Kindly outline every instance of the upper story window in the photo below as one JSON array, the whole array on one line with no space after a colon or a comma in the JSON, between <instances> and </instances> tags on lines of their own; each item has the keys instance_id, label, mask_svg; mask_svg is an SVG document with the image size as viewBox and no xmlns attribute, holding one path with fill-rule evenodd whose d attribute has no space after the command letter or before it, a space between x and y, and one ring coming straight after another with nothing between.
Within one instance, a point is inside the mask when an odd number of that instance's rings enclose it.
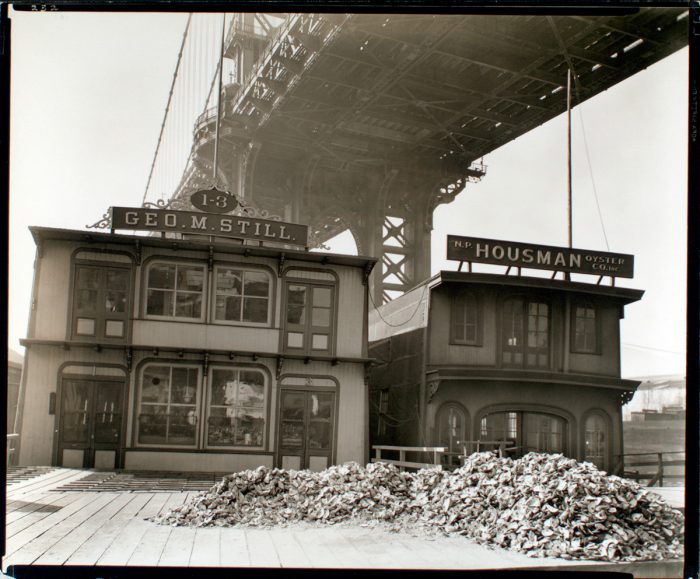
<instances>
[{"instance_id":1,"label":"upper story window","mask_svg":"<svg viewBox=\"0 0 700 579\"><path fill-rule=\"evenodd\" d=\"M127 334L127 322L130 304L130 283L131 269L122 267L112 267L75 264L75 276L71 335L77 338L86 338L124 340Z\"/></svg>"},{"instance_id":2,"label":"upper story window","mask_svg":"<svg viewBox=\"0 0 700 579\"><path fill-rule=\"evenodd\" d=\"M572 351L582 353L598 353L598 317L596 308L589 304L574 304L572 311Z\"/></svg>"},{"instance_id":3,"label":"upper story window","mask_svg":"<svg viewBox=\"0 0 700 579\"><path fill-rule=\"evenodd\" d=\"M472 293L466 292L461 292L454 297L452 302L451 321L451 343L470 345L479 345L479 317L478 302L476 298Z\"/></svg>"},{"instance_id":4,"label":"upper story window","mask_svg":"<svg viewBox=\"0 0 700 579\"><path fill-rule=\"evenodd\" d=\"M270 316L270 299L272 284L269 274L260 270L244 270L239 268L219 266L215 272L215 294L214 321L249 323L254 324L268 324Z\"/></svg>"},{"instance_id":5,"label":"upper story window","mask_svg":"<svg viewBox=\"0 0 700 579\"><path fill-rule=\"evenodd\" d=\"M156 262L150 265L148 270L147 283L146 316L151 316L198 320L203 320L203 299L204 295L206 270L204 265Z\"/></svg>"},{"instance_id":6,"label":"upper story window","mask_svg":"<svg viewBox=\"0 0 700 579\"><path fill-rule=\"evenodd\" d=\"M287 282L286 291L286 309L284 339L284 348L289 351L296 351L309 354L315 353L326 354L331 353L333 338L333 326L335 314L334 286L322 284L301 282Z\"/></svg>"},{"instance_id":7,"label":"upper story window","mask_svg":"<svg viewBox=\"0 0 700 579\"><path fill-rule=\"evenodd\" d=\"M548 368L550 364L549 338L550 330L550 306L545 302L517 297L506 299L503 306L502 351L502 364L506 367Z\"/></svg>"}]
</instances>

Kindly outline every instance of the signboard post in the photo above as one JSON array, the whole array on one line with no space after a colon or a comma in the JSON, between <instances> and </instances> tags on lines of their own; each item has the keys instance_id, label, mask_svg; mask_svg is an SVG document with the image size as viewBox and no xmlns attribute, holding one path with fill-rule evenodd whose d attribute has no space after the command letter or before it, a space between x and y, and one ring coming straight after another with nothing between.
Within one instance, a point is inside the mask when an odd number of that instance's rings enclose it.
<instances>
[{"instance_id":1,"label":"signboard post","mask_svg":"<svg viewBox=\"0 0 700 579\"><path fill-rule=\"evenodd\" d=\"M499 240L447 235L447 259L463 262L487 263L509 267L527 268L614 277L633 278L634 256L630 255L571 248L530 244Z\"/></svg>"}]
</instances>

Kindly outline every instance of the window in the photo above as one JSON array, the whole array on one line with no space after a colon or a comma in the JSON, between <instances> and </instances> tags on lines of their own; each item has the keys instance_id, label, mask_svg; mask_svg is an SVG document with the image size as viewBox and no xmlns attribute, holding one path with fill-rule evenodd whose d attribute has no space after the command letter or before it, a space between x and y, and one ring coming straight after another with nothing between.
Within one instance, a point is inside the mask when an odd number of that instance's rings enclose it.
<instances>
[{"instance_id":1,"label":"window","mask_svg":"<svg viewBox=\"0 0 700 579\"><path fill-rule=\"evenodd\" d=\"M534 412L508 411L491 413L481 418L480 431L480 440L486 442L481 446L481 450L489 450L498 448L498 443L505 442L505 448L512 447L511 451L506 451L508 456L522 456L530 452L565 453L567 448L567 421L560 417L550 414Z\"/></svg>"},{"instance_id":2,"label":"window","mask_svg":"<svg viewBox=\"0 0 700 579\"><path fill-rule=\"evenodd\" d=\"M284 336L285 349L309 354L314 353L327 353L331 352L334 308L333 286L295 282L286 284L287 301L286 326Z\"/></svg>"},{"instance_id":3,"label":"window","mask_svg":"<svg viewBox=\"0 0 700 579\"><path fill-rule=\"evenodd\" d=\"M211 373L211 390L207 426L207 447L238 447L263 448L265 433L265 408L266 392L264 375L260 370L246 369L214 368Z\"/></svg>"},{"instance_id":4,"label":"window","mask_svg":"<svg viewBox=\"0 0 700 579\"><path fill-rule=\"evenodd\" d=\"M152 263L148 270L146 310L146 315L151 316L201 320L203 316L202 306L204 289L205 267L198 265L160 263Z\"/></svg>"},{"instance_id":5,"label":"window","mask_svg":"<svg viewBox=\"0 0 700 579\"><path fill-rule=\"evenodd\" d=\"M589 304L573 306L573 320L572 324L573 328L572 351L582 353L597 353L597 322L598 320L596 308Z\"/></svg>"},{"instance_id":6,"label":"window","mask_svg":"<svg viewBox=\"0 0 700 579\"><path fill-rule=\"evenodd\" d=\"M267 324L269 320L269 311L271 284L270 277L266 272L258 270L246 270L222 266L216 268L215 277L215 294L214 317L216 321L247 323L256 324Z\"/></svg>"},{"instance_id":7,"label":"window","mask_svg":"<svg viewBox=\"0 0 700 579\"><path fill-rule=\"evenodd\" d=\"M75 274L72 328L72 337L103 339L126 339L129 305L130 283L131 270L125 268L76 265Z\"/></svg>"},{"instance_id":8,"label":"window","mask_svg":"<svg viewBox=\"0 0 700 579\"><path fill-rule=\"evenodd\" d=\"M140 393L140 407L138 421L138 444L149 445L196 446L199 409L199 397L198 392L199 370L193 367L150 364L143 369Z\"/></svg>"},{"instance_id":9,"label":"window","mask_svg":"<svg viewBox=\"0 0 700 579\"><path fill-rule=\"evenodd\" d=\"M607 456L608 452L607 439L607 424L605 419L599 414L590 414L585 422L585 453L584 460L593 463L598 469L605 470L607 467Z\"/></svg>"},{"instance_id":10,"label":"window","mask_svg":"<svg viewBox=\"0 0 700 579\"><path fill-rule=\"evenodd\" d=\"M547 303L532 301L522 298L510 298L504 302L503 313L502 348L502 365L507 367L549 368L549 329L550 309Z\"/></svg>"},{"instance_id":11,"label":"window","mask_svg":"<svg viewBox=\"0 0 700 579\"><path fill-rule=\"evenodd\" d=\"M456 344L477 345L479 342L479 327L478 302L474 295L470 293L460 293L454 297L452 304L451 329L451 342Z\"/></svg>"}]
</instances>

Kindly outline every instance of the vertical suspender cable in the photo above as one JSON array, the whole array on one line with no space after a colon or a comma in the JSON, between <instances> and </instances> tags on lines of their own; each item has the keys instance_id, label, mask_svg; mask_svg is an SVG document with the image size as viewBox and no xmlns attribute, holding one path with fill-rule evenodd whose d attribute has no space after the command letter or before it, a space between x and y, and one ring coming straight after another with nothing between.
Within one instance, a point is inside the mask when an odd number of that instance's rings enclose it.
<instances>
[{"instance_id":1,"label":"vertical suspender cable","mask_svg":"<svg viewBox=\"0 0 700 579\"><path fill-rule=\"evenodd\" d=\"M219 148L219 131L221 115L222 97L222 81L223 59L224 53L225 31L226 13L223 13L221 35L221 41L218 70L218 87L217 110L214 153L213 172L214 185L216 188L217 182L217 175Z\"/></svg>"},{"instance_id":2,"label":"vertical suspender cable","mask_svg":"<svg viewBox=\"0 0 700 579\"><path fill-rule=\"evenodd\" d=\"M156 149L150 171L143 197L142 204L145 202L153 175L155 166L157 160L166 122L168 115L173 95L174 86L177 79L181 61L190 25L192 14L189 14L176 64L175 70L168 97L165 113L161 127Z\"/></svg>"},{"instance_id":3,"label":"vertical suspender cable","mask_svg":"<svg viewBox=\"0 0 700 579\"><path fill-rule=\"evenodd\" d=\"M569 248L573 248L572 225L572 157L571 118L571 69L567 68L567 119L568 131L567 136L568 144L567 148L568 162L568 201L567 205L568 213L568 244Z\"/></svg>"}]
</instances>

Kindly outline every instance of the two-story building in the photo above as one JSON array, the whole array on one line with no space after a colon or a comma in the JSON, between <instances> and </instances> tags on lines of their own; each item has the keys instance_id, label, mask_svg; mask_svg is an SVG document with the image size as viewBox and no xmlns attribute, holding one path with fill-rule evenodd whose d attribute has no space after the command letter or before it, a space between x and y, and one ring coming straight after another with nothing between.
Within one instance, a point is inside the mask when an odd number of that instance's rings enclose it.
<instances>
[{"instance_id":1,"label":"two-story building","mask_svg":"<svg viewBox=\"0 0 700 579\"><path fill-rule=\"evenodd\" d=\"M200 235L186 239L32 227L31 231L37 246L31 316L28 333L20 409L23 426L19 464L182 471L235 471L260 465L320 469L335 463L364 460L368 453L367 328L367 279L376 260L369 258L320 253ZM166 224L178 217L165 215Z\"/></svg>"},{"instance_id":2,"label":"two-story building","mask_svg":"<svg viewBox=\"0 0 700 579\"><path fill-rule=\"evenodd\" d=\"M508 456L519 456L530 451L561 452L576 459L594 462L601 469L613 469L616 454L622 453L622 404L630 398L639 382L620 379L620 321L624 306L641 298L643 291L549 278L454 271L442 271L404 295L370 313L370 356L377 360L371 374L370 435L373 444L393 444L407 446L445 446L454 453L509 447Z\"/></svg>"}]
</instances>

